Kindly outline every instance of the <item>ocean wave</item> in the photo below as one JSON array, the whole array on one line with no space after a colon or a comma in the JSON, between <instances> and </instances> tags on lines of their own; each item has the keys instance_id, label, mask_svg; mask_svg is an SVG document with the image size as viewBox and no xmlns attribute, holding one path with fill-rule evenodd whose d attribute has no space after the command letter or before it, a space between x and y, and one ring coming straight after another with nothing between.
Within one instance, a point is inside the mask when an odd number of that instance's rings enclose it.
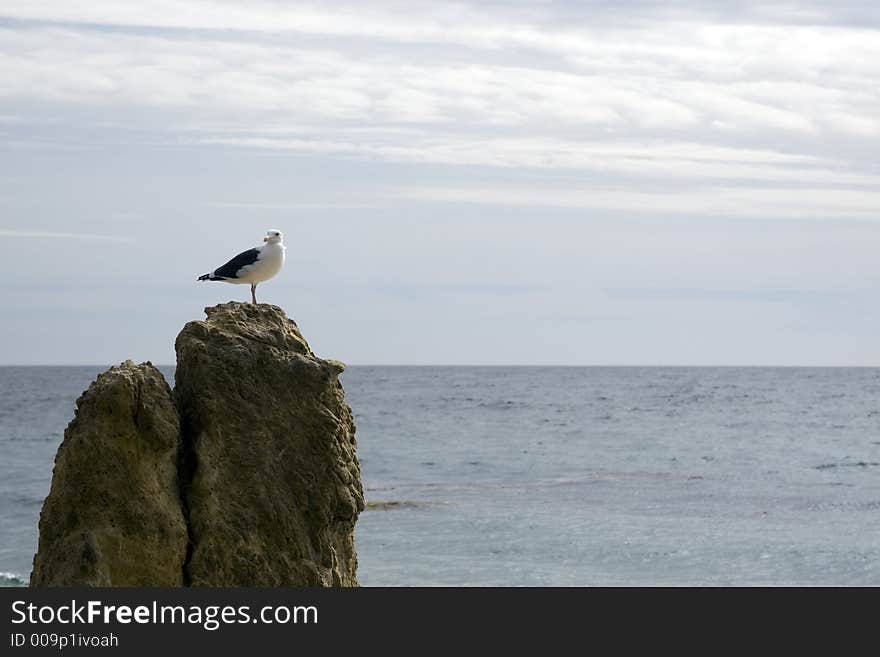
<instances>
[{"instance_id":1,"label":"ocean wave","mask_svg":"<svg viewBox=\"0 0 880 657\"><path fill-rule=\"evenodd\" d=\"M27 586L27 582L24 576L9 572L0 572L0 587L23 587Z\"/></svg>"},{"instance_id":2,"label":"ocean wave","mask_svg":"<svg viewBox=\"0 0 880 657\"><path fill-rule=\"evenodd\" d=\"M481 408L500 410L504 411L529 407L528 403L522 401L504 400L496 400L488 402L480 402L477 406Z\"/></svg>"},{"instance_id":3,"label":"ocean wave","mask_svg":"<svg viewBox=\"0 0 880 657\"><path fill-rule=\"evenodd\" d=\"M398 509L415 508L419 508L427 506L431 503L427 502L410 500L380 500L378 501L369 501L365 503L365 510L380 510L385 511Z\"/></svg>"},{"instance_id":4,"label":"ocean wave","mask_svg":"<svg viewBox=\"0 0 880 657\"><path fill-rule=\"evenodd\" d=\"M856 462L825 463L815 466L815 469L822 470L847 467L855 467L864 468L880 466L880 462L860 461Z\"/></svg>"}]
</instances>

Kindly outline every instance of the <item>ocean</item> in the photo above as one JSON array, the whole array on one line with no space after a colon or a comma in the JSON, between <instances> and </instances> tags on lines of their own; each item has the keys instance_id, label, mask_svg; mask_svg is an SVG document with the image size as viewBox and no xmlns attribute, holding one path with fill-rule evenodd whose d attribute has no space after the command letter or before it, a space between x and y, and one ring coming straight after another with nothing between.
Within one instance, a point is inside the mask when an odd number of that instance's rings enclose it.
<instances>
[{"instance_id":1,"label":"ocean","mask_svg":"<svg viewBox=\"0 0 880 657\"><path fill-rule=\"evenodd\" d=\"M358 450L368 505L355 527L362 585L564 586L625 585L880 585L880 368L365 367L350 367L341 377L357 424ZM21 586L27 581L36 544L39 512L49 487L54 456L77 397L104 367L1 367L0 386L0 585ZM170 382L173 368L162 368Z\"/></svg>"}]
</instances>

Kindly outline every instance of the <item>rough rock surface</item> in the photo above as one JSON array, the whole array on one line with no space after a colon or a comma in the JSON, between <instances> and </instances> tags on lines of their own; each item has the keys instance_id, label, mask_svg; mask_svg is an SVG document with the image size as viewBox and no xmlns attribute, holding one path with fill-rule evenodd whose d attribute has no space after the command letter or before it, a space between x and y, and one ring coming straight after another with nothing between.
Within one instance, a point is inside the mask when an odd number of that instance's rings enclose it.
<instances>
[{"instance_id":1,"label":"rough rock surface","mask_svg":"<svg viewBox=\"0 0 880 657\"><path fill-rule=\"evenodd\" d=\"M161 373L149 363L138 365L128 361L101 374L77 401L76 415L67 428L56 456L51 489L41 512L39 545L31 578L31 586L181 586L188 540L187 529L181 507L178 481L179 423L171 392Z\"/></svg>"},{"instance_id":2,"label":"rough rock surface","mask_svg":"<svg viewBox=\"0 0 880 657\"><path fill-rule=\"evenodd\" d=\"M338 378L344 367L340 362L316 358L293 322L276 306L231 303L206 309L208 320L188 323L177 337L176 389L173 394L159 371L148 363L137 365L128 361L101 374L77 402L77 410L57 454L51 489L41 513L39 546L31 579L31 586L310 586L357 586L354 524L364 504L352 417Z\"/></svg>"},{"instance_id":3,"label":"rough rock surface","mask_svg":"<svg viewBox=\"0 0 880 657\"><path fill-rule=\"evenodd\" d=\"M207 320L188 323L178 336L175 394L180 415L183 446L184 498L193 550L185 567L187 584L206 586L357 586L353 527L364 502L351 413L337 377L344 370L341 362L316 358L292 320L278 306L230 303L206 309Z\"/></svg>"}]
</instances>

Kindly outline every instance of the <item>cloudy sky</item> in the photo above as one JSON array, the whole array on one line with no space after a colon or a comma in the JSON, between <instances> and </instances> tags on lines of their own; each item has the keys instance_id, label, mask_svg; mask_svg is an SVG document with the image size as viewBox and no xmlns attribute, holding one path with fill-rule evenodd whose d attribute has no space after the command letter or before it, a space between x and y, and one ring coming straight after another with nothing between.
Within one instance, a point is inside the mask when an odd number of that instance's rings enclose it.
<instances>
[{"instance_id":1,"label":"cloudy sky","mask_svg":"<svg viewBox=\"0 0 880 657\"><path fill-rule=\"evenodd\" d=\"M0 363L111 363L130 358L171 364L174 337L185 321L201 317L203 306L248 297L248 287L193 282L276 227L286 234L289 261L281 276L259 288L261 300L281 305L298 323L318 354L357 364L687 364L880 365L880 13L875 2L680 2L672 9L659 2L299 2L216 0L0 0Z\"/></svg>"}]
</instances>

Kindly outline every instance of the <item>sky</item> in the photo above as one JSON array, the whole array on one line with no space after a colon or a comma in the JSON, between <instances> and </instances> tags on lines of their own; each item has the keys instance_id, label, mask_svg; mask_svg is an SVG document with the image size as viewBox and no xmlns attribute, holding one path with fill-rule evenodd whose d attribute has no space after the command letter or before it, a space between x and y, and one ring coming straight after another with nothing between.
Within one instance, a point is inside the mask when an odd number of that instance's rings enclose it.
<instances>
[{"instance_id":1,"label":"sky","mask_svg":"<svg viewBox=\"0 0 880 657\"><path fill-rule=\"evenodd\" d=\"M258 287L259 300L284 307L318 355L357 364L735 365L880 365L880 11L875 2L516 2L301 2L214 0L0 0L0 364L111 364L127 359L174 363L173 340L185 322L203 318L203 307L250 296L248 287L194 281L276 228L284 231L288 262L280 276Z\"/></svg>"}]
</instances>

